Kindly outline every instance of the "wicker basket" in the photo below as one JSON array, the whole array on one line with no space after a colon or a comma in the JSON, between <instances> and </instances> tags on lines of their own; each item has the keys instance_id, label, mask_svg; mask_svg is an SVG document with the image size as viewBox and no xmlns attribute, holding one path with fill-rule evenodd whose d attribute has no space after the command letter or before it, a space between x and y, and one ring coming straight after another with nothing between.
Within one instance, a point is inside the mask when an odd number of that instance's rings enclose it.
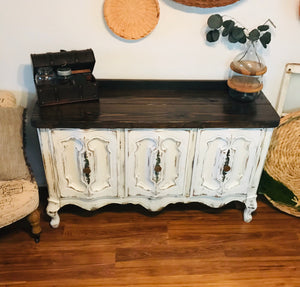
<instances>
[{"instance_id":1,"label":"wicker basket","mask_svg":"<svg viewBox=\"0 0 300 287\"><path fill-rule=\"evenodd\" d=\"M157 0L106 0L104 4L104 17L109 28L117 35L125 39L132 40L136 40L144 37L151 33L156 26L158 22L160 13L159 4Z\"/></svg>"},{"instance_id":2,"label":"wicker basket","mask_svg":"<svg viewBox=\"0 0 300 287\"><path fill-rule=\"evenodd\" d=\"M295 195L298 202L295 207L285 205L281 203L272 201L267 197L275 207L287 213L300 217L300 140L300 110L289 114L281 118L280 124L274 131L266 161L264 169L273 179L281 183L291 191Z\"/></svg>"},{"instance_id":3,"label":"wicker basket","mask_svg":"<svg viewBox=\"0 0 300 287\"><path fill-rule=\"evenodd\" d=\"M191 6L206 8L216 7L225 6L232 4L240 0L172 0L174 1L184 5Z\"/></svg>"}]
</instances>

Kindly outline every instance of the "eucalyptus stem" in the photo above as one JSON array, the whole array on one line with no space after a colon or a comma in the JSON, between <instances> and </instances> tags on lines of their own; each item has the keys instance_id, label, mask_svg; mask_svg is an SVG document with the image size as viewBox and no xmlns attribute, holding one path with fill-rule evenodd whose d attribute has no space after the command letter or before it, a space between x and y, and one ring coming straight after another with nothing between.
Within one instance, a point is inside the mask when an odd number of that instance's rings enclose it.
<instances>
[{"instance_id":1,"label":"eucalyptus stem","mask_svg":"<svg viewBox=\"0 0 300 287\"><path fill-rule=\"evenodd\" d=\"M276 29L277 28L273 21L271 19L267 19L265 23L264 24L265 26L268 22L269 23Z\"/></svg>"},{"instance_id":2,"label":"eucalyptus stem","mask_svg":"<svg viewBox=\"0 0 300 287\"><path fill-rule=\"evenodd\" d=\"M240 22L236 20L236 19L232 17L227 15L223 15L223 17L227 17L228 19L233 21L243 28L245 30L248 32L250 31L244 26L246 25L244 25Z\"/></svg>"},{"instance_id":3,"label":"eucalyptus stem","mask_svg":"<svg viewBox=\"0 0 300 287\"><path fill-rule=\"evenodd\" d=\"M210 29L206 34L206 40L209 42L217 42L220 36L227 37L228 41L232 43L239 43L244 44L248 41L252 42L252 43L260 41L265 49L271 40L271 33L268 31L271 26L266 24L269 23L275 28L276 28L275 24L268 18L263 25L260 25L250 31L232 17L226 15L222 16L218 14L214 14L209 17L207 21L207 24ZM224 18L227 19L224 22Z\"/></svg>"}]
</instances>

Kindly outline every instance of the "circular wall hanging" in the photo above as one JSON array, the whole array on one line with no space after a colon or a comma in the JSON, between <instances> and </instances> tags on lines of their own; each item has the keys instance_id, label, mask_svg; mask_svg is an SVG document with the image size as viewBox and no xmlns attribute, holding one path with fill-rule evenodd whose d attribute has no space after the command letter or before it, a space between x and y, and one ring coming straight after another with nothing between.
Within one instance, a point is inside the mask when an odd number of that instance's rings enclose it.
<instances>
[{"instance_id":1,"label":"circular wall hanging","mask_svg":"<svg viewBox=\"0 0 300 287\"><path fill-rule=\"evenodd\" d=\"M191 6L206 8L216 7L225 6L232 4L240 0L172 0L174 1L184 5Z\"/></svg>"},{"instance_id":2,"label":"circular wall hanging","mask_svg":"<svg viewBox=\"0 0 300 287\"><path fill-rule=\"evenodd\" d=\"M160 13L159 4L157 0L105 0L104 7L104 17L109 28L117 35L125 39L136 40L142 38L146 36L153 31L156 26L158 22Z\"/></svg>"}]
</instances>

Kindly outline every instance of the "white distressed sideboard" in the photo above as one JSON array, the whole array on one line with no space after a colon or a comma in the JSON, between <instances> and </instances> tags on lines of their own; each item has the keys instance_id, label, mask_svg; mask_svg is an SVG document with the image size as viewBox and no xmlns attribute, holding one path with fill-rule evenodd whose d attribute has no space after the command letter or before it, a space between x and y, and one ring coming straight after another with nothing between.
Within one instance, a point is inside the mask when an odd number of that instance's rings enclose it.
<instances>
[{"instance_id":1,"label":"white distressed sideboard","mask_svg":"<svg viewBox=\"0 0 300 287\"><path fill-rule=\"evenodd\" d=\"M88 210L94 210L111 203L126 204L139 204L152 211L157 211L169 204L199 202L215 208L220 207L232 201L238 201L245 204L244 221L250 222L257 207L256 199L258 186L273 129L279 122L278 116L263 94L255 102L246 104L232 101L227 94L225 82L177 81L128 81L100 80L99 85L100 102L61 105L40 108L36 105L32 118L32 124L37 127L49 193L47 212L51 219L51 227L58 227L60 220L58 212L61 207L68 204L73 204Z\"/></svg>"}]
</instances>

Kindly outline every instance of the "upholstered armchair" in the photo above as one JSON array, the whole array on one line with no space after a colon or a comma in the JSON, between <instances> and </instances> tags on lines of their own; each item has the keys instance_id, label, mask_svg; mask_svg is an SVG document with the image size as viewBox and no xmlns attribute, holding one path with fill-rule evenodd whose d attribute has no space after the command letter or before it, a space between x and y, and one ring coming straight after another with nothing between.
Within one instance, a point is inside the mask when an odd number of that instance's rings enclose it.
<instances>
[{"instance_id":1,"label":"upholstered armchair","mask_svg":"<svg viewBox=\"0 0 300 287\"><path fill-rule=\"evenodd\" d=\"M24 108L20 106L16 105L16 99L12 93L5 91L0 91L0 178L0 228L17 221L27 216L27 218L31 226L33 236L36 242L39 242L41 230L40 225L40 214L38 210L39 198L38 187L34 179L26 162L23 149L23 138Z\"/></svg>"}]
</instances>

